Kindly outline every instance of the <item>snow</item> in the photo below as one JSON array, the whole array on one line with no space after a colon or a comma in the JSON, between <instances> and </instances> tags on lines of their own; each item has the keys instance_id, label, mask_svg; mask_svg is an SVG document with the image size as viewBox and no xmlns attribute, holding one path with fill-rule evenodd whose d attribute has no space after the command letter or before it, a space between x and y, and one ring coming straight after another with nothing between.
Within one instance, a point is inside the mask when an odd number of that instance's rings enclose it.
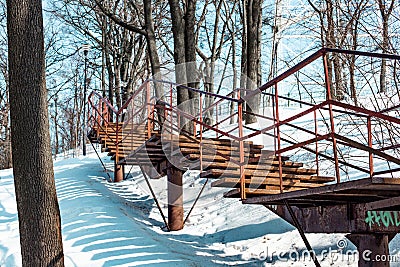
<instances>
[{"instance_id":1,"label":"snow","mask_svg":"<svg viewBox=\"0 0 400 267\"><path fill-rule=\"evenodd\" d=\"M305 247L297 231L290 225L262 206L242 205L237 199L223 199L222 194L225 190L207 187L204 193L183 230L175 232L167 232L163 230L163 222L138 169L134 167L130 178L120 183L113 184L106 181L107 176L94 153L86 157L59 160L55 162L55 177L62 219L62 229L66 266L223 266L230 265L261 266L314 266L311 260L294 261L290 259L305 251ZM12 170L1 170L0 178L0 266L21 266L17 211L15 199ZM337 242L343 238L345 234L307 234L310 243L319 255L324 250L337 250ZM185 174L185 210L188 210L204 182L195 172ZM151 181L165 213L166 209L165 179ZM347 261L334 261L335 257L328 256L322 262L322 266L339 266L348 265ZM399 253L399 242L397 238L391 244L391 253ZM112 167L106 155L100 154L107 166ZM348 266L357 266L356 261L351 261ZM353 244L349 243L347 249L354 249Z\"/></svg>"}]
</instances>

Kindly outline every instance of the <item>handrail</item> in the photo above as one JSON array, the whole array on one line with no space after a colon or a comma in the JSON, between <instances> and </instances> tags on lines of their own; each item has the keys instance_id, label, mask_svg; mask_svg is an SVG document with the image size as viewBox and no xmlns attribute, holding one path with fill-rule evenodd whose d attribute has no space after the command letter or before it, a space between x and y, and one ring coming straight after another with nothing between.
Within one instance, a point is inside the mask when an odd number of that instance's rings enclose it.
<instances>
[{"instance_id":1,"label":"handrail","mask_svg":"<svg viewBox=\"0 0 400 267\"><path fill-rule=\"evenodd\" d=\"M321 48L297 64L275 78L269 81L260 87L253 91L263 91L267 89L277 83L278 83L296 72L305 67L317 59L329 52L334 53L346 54L351 55L365 56L379 58L384 58L389 59L400 60L400 56L398 55L382 53L367 52L351 50L340 49L328 48Z\"/></svg>"},{"instance_id":2,"label":"handrail","mask_svg":"<svg viewBox=\"0 0 400 267\"><path fill-rule=\"evenodd\" d=\"M185 85L179 84L174 82L161 80L153 79L149 79L146 81L151 81L156 82L173 85L177 87L180 87L188 90L194 92L205 95L226 100L233 102L239 103L243 103L245 101L241 99L236 99L221 95L213 93L212 93L198 89L189 87Z\"/></svg>"},{"instance_id":3,"label":"handrail","mask_svg":"<svg viewBox=\"0 0 400 267\"><path fill-rule=\"evenodd\" d=\"M202 146L203 132L210 130L216 133L217 138L227 137L240 143L240 162L234 162L240 166L240 178L241 198L247 198L244 189L244 156L243 142L261 134L268 134L278 140L278 148L275 148L275 154L279 157L280 186L283 193L282 180L282 153L296 149L303 149L316 154L317 168L319 170L318 156L335 161L335 167L337 182L340 182L340 176L339 163L355 169L366 171L364 168L354 165L339 158L336 144L360 149L369 152L369 172L371 177L378 172L373 172L373 155L395 163L400 163L392 155L382 152L392 148L397 148L398 144L393 144L382 149L373 147L372 140L371 119L377 119L384 120L391 123L400 124L400 119L395 117L383 114L400 107L399 105L385 109L379 112L333 100L330 95L330 83L327 71L327 53L338 53L351 55L400 60L400 56L396 55L329 48L321 48L297 64L255 90L236 89L225 96L190 87L173 82L154 79L147 79L118 110L111 105L110 101L102 97L98 92L92 92L89 97L89 101L94 109L102 109L104 104L111 113L117 114L116 127L117 136L116 147L125 139L118 140L118 131L126 125L119 126L119 120L120 116L133 100L141 93L147 93L146 100L137 106L129 113L129 121L143 113L147 117L142 119L136 127L143 126L147 127L148 134L156 129L162 128L162 118L166 121L170 117L171 127L171 135L176 129L180 130L180 122L190 120L193 124L193 133L181 131L181 133L191 138L200 138L199 149L202 156ZM278 83L309 65L320 57L324 58L325 82L327 99L318 104L314 104L284 96L278 95ZM334 112L343 115L355 116L359 118L367 119L368 127L368 146L352 140L335 132ZM305 133L315 135L311 138L303 141L293 142L282 137L280 127L285 126L300 130L292 121L314 113L315 131L305 130ZM270 118L253 112L242 110L243 102L257 94L269 95L274 102L274 117ZM173 89L179 87L199 94L199 111L196 115L180 109L173 102ZM308 108L292 116L279 119L279 100L288 100L309 106ZM256 129L243 125L242 118L243 113L272 121L272 125L259 127L262 129ZM150 83L157 84L170 85L169 94L165 93L161 101L150 95ZM222 104L224 100L230 105L237 104L237 111L235 106L230 106L235 111L228 116L218 120L218 105ZM318 151L318 143L323 140L332 142L333 156L325 155ZM215 124L210 125L205 122L203 116L212 109L217 108ZM217 127L233 117L237 114L237 126L227 130ZM318 133L316 111L320 112L328 132ZM213 97L213 102L205 108L203 104L204 96ZM97 106L92 103L93 96L97 96L103 104ZM96 110L94 115L102 117L99 122L108 123L100 111ZM263 92L274 85L275 93ZM316 144L315 150L310 149L305 145ZM326 111L329 118L326 120L321 110ZM254 131L244 134L243 129L248 129ZM292 145L282 145L281 141ZM172 125L175 119L177 124ZM238 97L234 98L236 91ZM241 96L241 92L247 93ZM274 135L270 133L274 129ZM200 129L198 133L196 126Z\"/></svg>"}]
</instances>

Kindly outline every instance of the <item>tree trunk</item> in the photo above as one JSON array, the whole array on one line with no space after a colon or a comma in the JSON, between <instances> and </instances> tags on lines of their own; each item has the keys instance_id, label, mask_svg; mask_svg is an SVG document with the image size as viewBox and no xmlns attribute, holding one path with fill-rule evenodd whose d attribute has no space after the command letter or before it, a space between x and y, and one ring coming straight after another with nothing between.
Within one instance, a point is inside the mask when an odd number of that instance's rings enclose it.
<instances>
[{"instance_id":1,"label":"tree trunk","mask_svg":"<svg viewBox=\"0 0 400 267\"><path fill-rule=\"evenodd\" d=\"M253 0L247 2L246 10L247 14L247 79L246 90L256 90L258 85L259 78L258 75L260 68L259 63L260 65L260 44L261 32L260 30L261 26L262 10L261 6L262 0ZM246 112L258 113L259 108L260 104L260 94L254 94L248 99L246 99ZM253 123L257 121L257 119L254 115L246 114L246 123Z\"/></svg>"},{"instance_id":2,"label":"tree trunk","mask_svg":"<svg viewBox=\"0 0 400 267\"><path fill-rule=\"evenodd\" d=\"M186 73L186 67L184 63L186 63L185 52L185 32L184 34L185 25L182 12L178 0L168 0L169 4L171 16L172 24L172 29L174 44L174 55L176 83L181 84L187 84ZM188 102L190 98L188 90L178 86L177 91L177 103L180 109L185 111L191 113L192 109L192 105ZM193 130L193 125L186 119L181 116L180 124L182 129L190 134Z\"/></svg>"},{"instance_id":3,"label":"tree trunk","mask_svg":"<svg viewBox=\"0 0 400 267\"><path fill-rule=\"evenodd\" d=\"M242 29L242 40L241 45L242 43L241 54L241 67L240 72L241 70L240 83L240 88L244 88L246 87L247 75L247 14L246 10L247 4L247 0L243 0L243 7L239 8L242 12L241 11Z\"/></svg>"},{"instance_id":4,"label":"tree trunk","mask_svg":"<svg viewBox=\"0 0 400 267\"><path fill-rule=\"evenodd\" d=\"M326 43L327 47L331 48L335 48L334 28L333 13L333 8L332 1L330 0L326 0L326 6L327 4L326 11L327 22ZM333 70L332 63L333 61L329 55L327 57L327 63L328 81L325 81L330 84L331 88L331 98L334 100L336 95L334 86L332 82L333 80Z\"/></svg>"},{"instance_id":5,"label":"tree trunk","mask_svg":"<svg viewBox=\"0 0 400 267\"><path fill-rule=\"evenodd\" d=\"M114 87L115 100L117 108L118 110L121 106L121 101L122 103L121 96L121 75L120 77L121 71L121 61L116 59L115 55L114 57L114 70L115 76L114 74L115 82L115 89Z\"/></svg>"},{"instance_id":6,"label":"tree trunk","mask_svg":"<svg viewBox=\"0 0 400 267\"><path fill-rule=\"evenodd\" d=\"M184 17L185 23L184 35L185 37L185 59L186 65L187 83L189 87L194 88L199 88L198 74L196 60L196 45L195 26L196 20L195 16L196 6L196 0L188 0L186 6L186 12ZM189 99L198 99L197 93L189 91ZM194 111L198 110L196 106L193 110Z\"/></svg>"},{"instance_id":7,"label":"tree trunk","mask_svg":"<svg viewBox=\"0 0 400 267\"><path fill-rule=\"evenodd\" d=\"M157 47L155 35L154 24L153 20L152 13L151 1L144 0L144 15L145 21L146 37L148 53L151 66L151 70L153 77L157 80L161 80L160 63ZM161 84L155 82L155 91L157 99L161 99L163 95L163 88Z\"/></svg>"},{"instance_id":8,"label":"tree trunk","mask_svg":"<svg viewBox=\"0 0 400 267\"><path fill-rule=\"evenodd\" d=\"M109 39L110 37L107 29L106 31L107 33L105 39L105 61L108 77L108 99L111 105L113 105L114 101L113 102L114 96L114 73L110 57L110 51L109 47L110 43ZM109 116L110 116L109 120L113 122L113 113L110 107L109 109Z\"/></svg>"},{"instance_id":9,"label":"tree trunk","mask_svg":"<svg viewBox=\"0 0 400 267\"><path fill-rule=\"evenodd\" d=\"M356 56L351 54L350 59L349 67L350 81L350 88L351 98L353 99L355 107L356 106L358 106L358 102L356 89L355 80L355 72ZM350 29L350 33L352 37L352 50L356 50L358 46L358 20L361 13L357 14L357 18L354 22L354 29L352 28Z\"/></svg>"},{"instance_id":10,"label":"tree trunk","mask_svg":"<svg viewBox=\"0 0 400 267\"><path fill-rule=\"evenodd\" d=\"M101 21L102 29L101 27L102 39L102 45L101 49L102 53L102 58L101 77L101 82L102 96L105 97L106 97L106 51L106 47L107 43L106 39L107 27L107 18L105 15L101 14Z\"/></svg>"},{"instance_id":11,"label":"tree trunk","mask_svg":"<svg viewBox=\"0 0 400 267\"><path fill-rule=\"evenodd\" d=\"M394 6L395 0L392 0L388 2L382 0L378 0L379 12L380 10L382 21L382 44L381 46L383 53L388 53L389 47L389 19L393 10ZM387 91L386 84L386 75L387 63L386 59L382 59L381 63L380 82L380 87L379 92L383 93ZM389 4L388 8L386 8L387 3L388 4Z\"/></svg>"},{"instance_id":12,"label":"tree trunk","mask_svg":"<svg viewBox=\"0 0 400 267\"><path fill-rule=\"evenodd\" d=\"M58 101L57 96L54 100L55 109L54 118L55 137L55 155L56 157L59 151L59 140L58 123L58 115L57 104L58 106L57 99Z\"/></svg>"},{"instance_id":13,"label":"tree trunk","mask_svg":"<svg viewBox=\"0 0 400 267\"><path fill-rule=\"evenodd\" d=\"M389 45L388 26L388 16L384 15L382 15L382 22L383 26L382 37L382 52L387 54ZM386 77L387 63L386 59L383 58L381 61L380 81L380 87L379 92L382 93L386 92Z\"/></svg>"},{"instance_id":14,"label":"tree trunk","mask_svg":"<svg viewBox=\"0 0 400 267\"><path fill-rule=\"evenodd\" d=\"M45 64L42 7L42 2L38 0L7 0L7 18L9 65L11 131L12 135L13 170L19 221L20 240L23 266L64 266L64 259L62 243L60 213L57 199L51 153L48 112L47 107L47 93L45 85Z\"/></svg>"}]
</instances>

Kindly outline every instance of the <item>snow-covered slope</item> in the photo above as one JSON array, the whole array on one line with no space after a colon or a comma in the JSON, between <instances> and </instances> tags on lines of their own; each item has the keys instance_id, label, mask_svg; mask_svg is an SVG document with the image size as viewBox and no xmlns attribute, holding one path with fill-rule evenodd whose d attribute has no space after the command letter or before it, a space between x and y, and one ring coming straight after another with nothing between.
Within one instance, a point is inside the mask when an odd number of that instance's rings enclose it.
<instances>
[{"instance_id":1,"label":"snow-covered slope","mask_svg":"<svg viewBox=\"0 0 400 267\"><path fill-rule=\"evenodd\" d=\"M162 220L138 169L132 169L132 178L117 184L111 184L106 181L107 176L95 155L91 153L88 157L62 160L55 162L56 183L62 218L62 226L66 266L222 266L226 265L259 266L314 266L309 259L297 261L292 260L304 251L305 247L297 231L290 225L262 206L243 205L237 200L222 198L223 189L207 188L183 230L172 233L164 231ZM2 170L0 174L0 266L21 266L17 213L12 175L12 170ZM343 266L349 263L334 251L338 249L337 243L345 235L308 234L309 241L319 256L323 250L333 251L322 262L322 266ZM185 209L188 210L204 182L195 173L185 174ZM166 185L165 179L151 181L165 211ZM397 237L391 245L391 253L399 253L399 243ZM353 244L349 243L345 249L354 249ZM356 262L350 260L349 266L357 266ZM103 160L107 161L106 155L102 153ZM338 260L333 262L337 255Z\"/></svg>"}]
</instances>

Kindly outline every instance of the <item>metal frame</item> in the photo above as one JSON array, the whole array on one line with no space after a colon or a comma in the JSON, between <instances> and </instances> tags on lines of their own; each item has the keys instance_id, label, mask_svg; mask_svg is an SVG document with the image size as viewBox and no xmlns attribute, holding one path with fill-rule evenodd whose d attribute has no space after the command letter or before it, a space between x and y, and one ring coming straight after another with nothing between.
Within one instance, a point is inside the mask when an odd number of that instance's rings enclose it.
<instances>
[{"instance_id":1,"label":"metal frame","mask_svg":"<svg viewBox=\"0 0 400 267\"><path fill-rule=\"evenodd\" d=\"M400 125L400 119L384 114L400 107L399 105L385 109L379 112L358 107L336 101L331 98L331 88L327 60L328 54L333 53L400 60L400 56L395 55L326 48L322 48L288 70L255 90L238 89L225 96L211 93L172 82L150 79L145 81L119 110L115 109L109 101L96 92L91 93L88 100L93 112L88 121L97 127L98 131L111 128L116 134L116 141L109 137L116 147L116 158L120 159L119 146L123 140L119 140L119 133L132 123L134 118L139 118L141 113L146 112L146 117L136 125L135 131L141 125L146 129L147 138L151 137L152 133L163 126L169 128L170 134L179 131L181 117L190 120L194 125L192 133L181 131L179 133L196 140L199 144L201 170L202 168L203 140L205 132L211 131L215 133L216 139L227 138L239 142L239 162L231 161L240 167L240 184L241 198L246 199L244 168L245 161L244 142L255 136L265 134L273 137L276 141L275 153L279 158L280 189L283 193L282 162L282 154L291 152L297 149L304 149L315 154L316 166L319 174L320 157L334 161L336 182L341 183L340 166L344 165L368 173L371 178L376 175L386 173L386 171L374 172L374 158L378 157L400 165L400 161L387 153L386 151L400 147L400 145L396 144L380 148L374 148L372 132L372 122L377 119L384 120L393 124ZM307 66L319 58L323 58L322 65L325 75L325 87L327 99L323 103L313 104L279 95L279 83ZM248 113L260 118L267 118L273 121L273 125L260 129L252 129L243 124L244 103L243 96L247 99L261 93L273 97L274 109L274 118L269 118L260 114ZM335 114L344 114L366 119L368 145L366 145L352 140L335 132ZM291 122L312 113L313 117L314 131L302 129L314 137L301 142L292 142L282 136L282 127L300 128ZM181 90L188 90L199 94L199 113L194 115L179 109L173 101L177 86ZM368 152L368 170L340 159L338 153L338 145L351 147ZM279 101L288 100L307 105L309 108L288 118L280 120ZM329 116L328 120L330 129L328 134L319 134L317 112L328 111ZM134 99L146 93L145 103L139 107L132 106L132 112L127 121L121 121L121 115ZM218 106L222 105L224 101L232 105L237 105L237 112L225 117L218 117ZM157 83L169 87L162 100L156 99L152 92L151 85ZM217 108L215 115L217 119L215 124L209 125L205 122L203 117L205 113L213 108ZM326 141L332 143L333 157L321 153L320 146L321 141ZM221 129L221 124L237 115L237 127L227 130ZM211 97L215 100L211 105L206 107L202 101L207 97ZM109 111L116 115L116 127L112 125L109 120L110 116ZM158 115L166 120L169 116L170 125L161 125ZM274 88L274 94L263 92L272 87ZM310 149L307 145L315 144L315 150ZM245 135L244 129L254 131ZM237 93L237 98L232 97ZM96 103L93 99L98 98Z\"/></svg>"}]
</instances>

